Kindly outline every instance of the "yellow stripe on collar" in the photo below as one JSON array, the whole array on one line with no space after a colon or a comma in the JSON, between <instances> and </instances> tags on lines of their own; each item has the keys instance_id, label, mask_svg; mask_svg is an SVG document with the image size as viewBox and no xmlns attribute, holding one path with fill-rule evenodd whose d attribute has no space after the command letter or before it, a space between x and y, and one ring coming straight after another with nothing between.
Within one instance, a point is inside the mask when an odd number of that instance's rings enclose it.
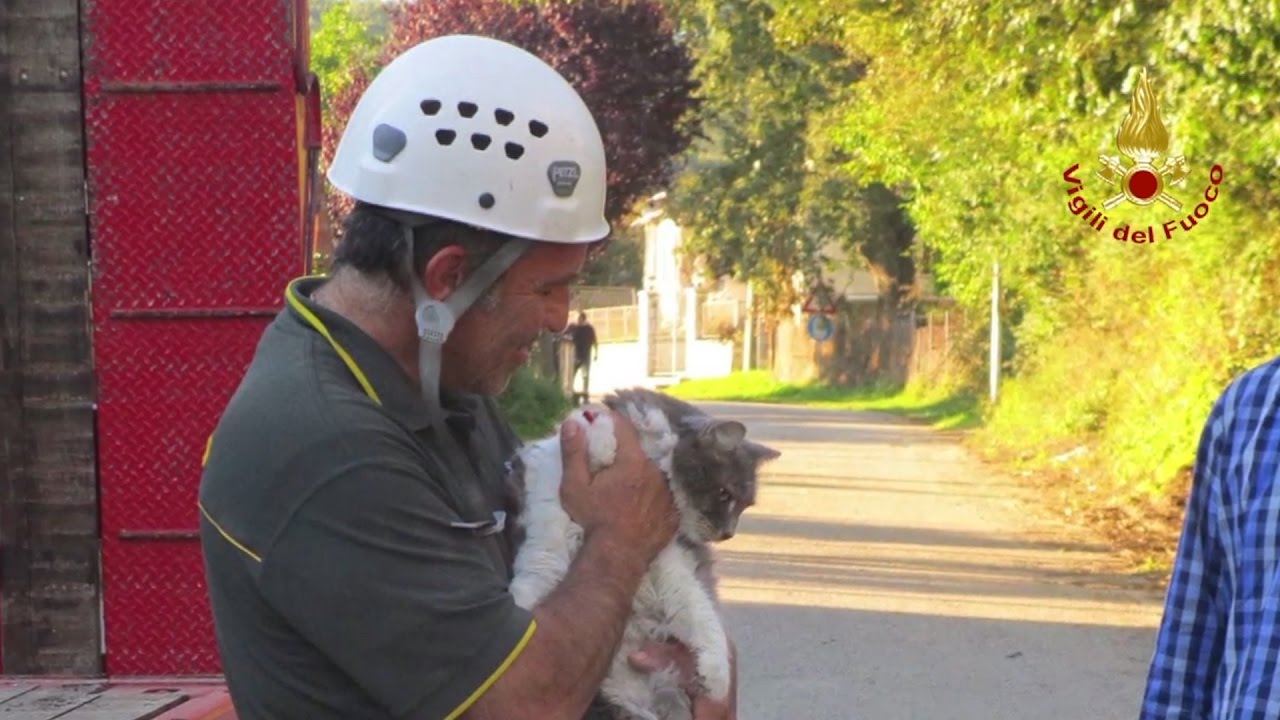
<instances>
[{"instance_id":1,"label":"yellow stripe on collar","mask_svg":"<svg viewBox=\"0 0 1280 720\"><path fill-rule=\"evenodd\" d=\"M318 316L309 309L297 294L296 286L299 282L309 279L305 277L291 282L286 291L286 301L318 332L328 341L354 376L367 395L378 405L382 403L377 393L366 376L351 356L333 337L329 330Z\"/></svg>"}]
</instances>

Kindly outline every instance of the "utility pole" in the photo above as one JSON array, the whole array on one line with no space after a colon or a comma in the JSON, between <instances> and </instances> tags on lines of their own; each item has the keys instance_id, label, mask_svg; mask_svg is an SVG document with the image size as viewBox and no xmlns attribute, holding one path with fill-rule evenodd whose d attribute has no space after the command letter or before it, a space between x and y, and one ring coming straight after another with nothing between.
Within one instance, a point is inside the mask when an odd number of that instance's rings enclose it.
<instances>
[{"instance_id":1,"label":"utility pole","mask_svg":"<svg viewBox=\"0 0 1280 720\"><path fill-rule=\"evenodd\" d=\"M1000 330L999 307L999 265L998 260L993 262L993 276L991 300L990 337L990 365L989 388L990 400L994 403L997 398L998 394L1000 359Z\"/></svg>"}]
</instances>

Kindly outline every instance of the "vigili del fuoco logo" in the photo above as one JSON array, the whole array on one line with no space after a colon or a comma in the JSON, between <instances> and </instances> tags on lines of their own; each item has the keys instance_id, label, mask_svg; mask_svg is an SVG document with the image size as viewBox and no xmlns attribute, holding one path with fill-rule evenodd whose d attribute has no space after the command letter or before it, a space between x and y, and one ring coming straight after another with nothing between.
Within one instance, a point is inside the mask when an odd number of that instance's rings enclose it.
<instances>
[{"instance_id":1,"label":"vigili del fuoco logo","mask_svg":"<svg viewBox=\"0 0 1280 720\"><path fill-rule=\"evenodd\" d=\"M1182 186L1191 173L1185 156L1168 156L1169 134L1160 118L1157 98L1144 67L1132 96L1128 113L1116 134L1116 146L1128 162L1116 156L1104 155L1099 156L1100 168L1094 173L1108 186L1110 195L1101 202L1103 210L1108 212L1125 203L1146 207L1159 202L1178 214L1184 210ZM1184 216L1161 223L1162 239L1172 239L1177 232L1190 232L1208 215L1211 204L1218 198L1218 187L1223 179L1223 168L1216 164L1211 168L1202 199ZM1084 182L1074 174L1081 168L1078 162L1063 173L1063 178L1070 186L1066 191L1070 197L1067 206L1071 213L1100 233L1111 219L1084 198ZM1114 228L1112 235L1117 240L1141 244L1157 242L1153 225L1131 227L1125 224Z\"/></svg>"}]
</instances>

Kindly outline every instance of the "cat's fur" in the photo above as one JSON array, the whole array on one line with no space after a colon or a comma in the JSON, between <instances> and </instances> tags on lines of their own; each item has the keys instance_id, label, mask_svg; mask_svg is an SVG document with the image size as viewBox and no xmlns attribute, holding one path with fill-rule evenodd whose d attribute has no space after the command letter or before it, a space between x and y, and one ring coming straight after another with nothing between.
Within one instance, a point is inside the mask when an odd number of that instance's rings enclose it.
<instances>
[{"instance_id":1,"label":"cat's fur","mask_svg":"<svg viewBox=\"0 0 1280 720\"><path fill-rule=\"evenodd\" d=\"M681 518L677 537L656 557L637 592L623 637L601 691L619 719L678 720L692 717L688 699L672 672L640 673L631 668L627 657L651 640L677 639L693 653L704 691L715 699L724 699L730 686L730 656L714 584L710 544L732 536L741 513L755 501L757 465L780 455L772 449L744 439L745 429L739 422L713 418L693 406L660 393L639 389L620 392L605 399L606 407L625 414L636 426L644 452L659 466L667 478ZM560 505L561 454L558 436L531 444L520 451L516 466L524 472L524 506L516 523L525 537L517 552L511 591L518 605L530 609L547 596L564 577L582 542L582 529L571 520ZM612 418L599 406L587 406L572 413L570 419L585 426L591 471L613 463L616 447Z\"/></svg>"}]
</instances>

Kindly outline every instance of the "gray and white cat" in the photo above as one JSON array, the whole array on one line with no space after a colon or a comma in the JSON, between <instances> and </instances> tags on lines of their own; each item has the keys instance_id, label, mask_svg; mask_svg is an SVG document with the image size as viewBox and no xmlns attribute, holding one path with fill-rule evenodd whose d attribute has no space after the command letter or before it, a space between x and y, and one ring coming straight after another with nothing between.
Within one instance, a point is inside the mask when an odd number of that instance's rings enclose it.
<instances>
[{"instance_id":1,"label":"gray and white cat","mask_svg":"<svg viewBox=\"0 0 1280 720\"><path fill-rule=\"evenodd\" d=\"M745 439L746 428L739 422L714 418L691 405L654 391L625 390L605 399L605 407L625 414L635 425L644 451L666 475L680 516L678 536L657 556L639 586L623 637L600 691L618 720L680 720L692 717L688 699L673 672L641 673L630 668L628 656L650 641L678 640L693 653L703 690L714 699L724 699L729 691L731 666L727 639L715 591L710 544L733 537L740 514L755 502L757 466L780 455L777 451ZM582 529L571 520L560 505L561 454L558 436L530 444L521 450L515 466L523 472L524 502L516 524L524 537L516 553L511 591L518 606L534 608L564 577L582 542ZM601 406L584 406L569 416L586 429L588 457L593 472L614 462L616 447L612 418Z\"/></svg>"}]
</instances>

